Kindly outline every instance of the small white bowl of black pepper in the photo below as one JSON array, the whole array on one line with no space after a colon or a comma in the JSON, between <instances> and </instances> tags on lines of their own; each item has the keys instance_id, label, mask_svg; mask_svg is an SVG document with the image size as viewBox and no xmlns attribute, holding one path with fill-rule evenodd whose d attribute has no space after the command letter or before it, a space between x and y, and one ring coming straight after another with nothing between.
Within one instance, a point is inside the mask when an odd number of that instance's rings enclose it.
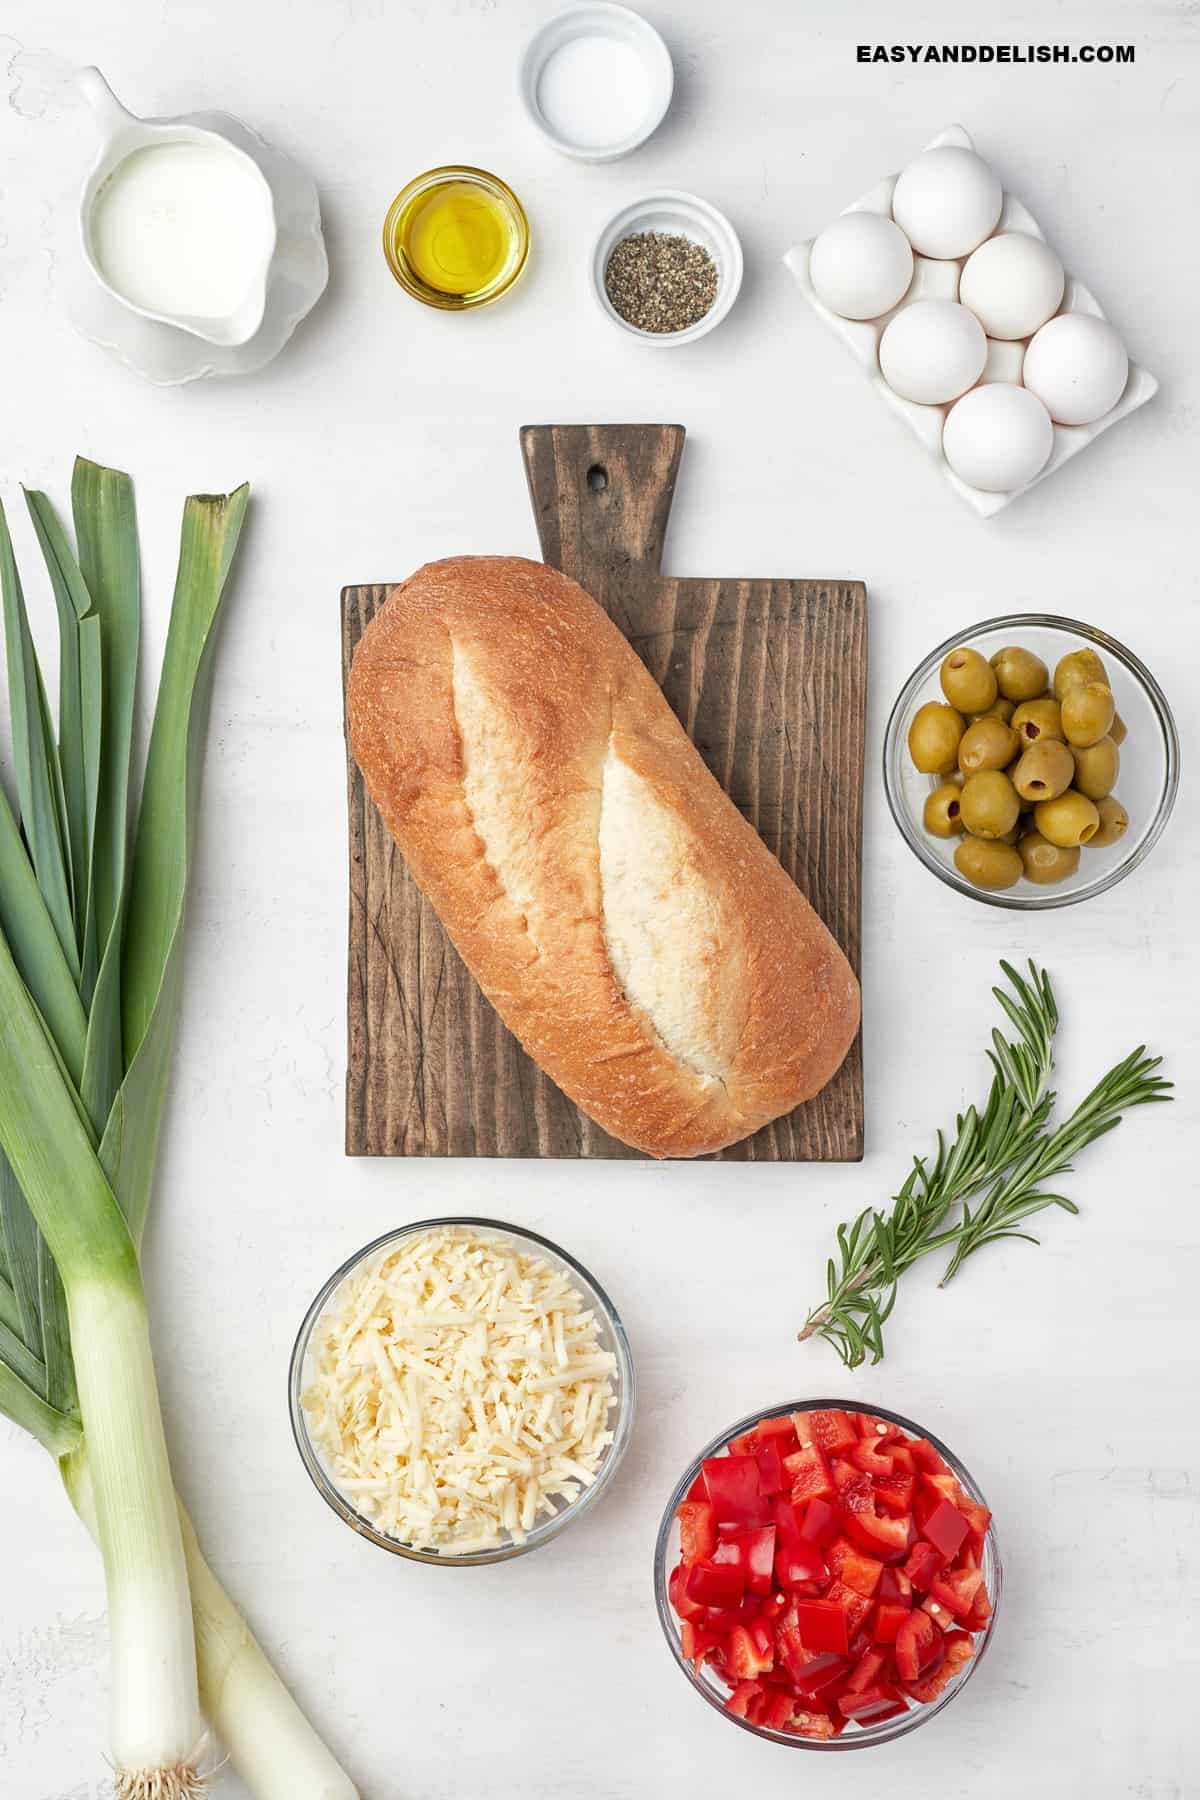
<instances>
[{"instance_id":1,"label":"small white bowl of black pepper","mask_svg":"<svg viewBox=\"0 0 1200 1800\"><path fill-rule=\"evenodd\" d=\"M708 203L684 192L663 190L625 207L608 222L596 241L591 264L592 285L602 309L616 325L650 346L663 347L689 343L711 331L727 314L737 298L743 271L742 248L730 220Z\"/></svg>"}]
</instances>

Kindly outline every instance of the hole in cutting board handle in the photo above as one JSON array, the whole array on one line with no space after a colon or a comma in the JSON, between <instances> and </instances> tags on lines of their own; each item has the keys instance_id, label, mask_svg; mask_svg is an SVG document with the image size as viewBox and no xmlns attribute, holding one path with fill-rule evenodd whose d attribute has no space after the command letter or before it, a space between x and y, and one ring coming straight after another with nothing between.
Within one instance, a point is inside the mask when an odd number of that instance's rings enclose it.
<instances>
[{"instance_id":1,"label":"hole in cutting board handle","mask_svg":"<svg viewBox=\"0 0 1200 1800\"><path fill-rule=\"evenodd\" d=\"M601 464L593 464L586 472L586 483L589 490L594 493L602 493L606 491L609 483L607 471Z\"/></svg>"}]
</instances>

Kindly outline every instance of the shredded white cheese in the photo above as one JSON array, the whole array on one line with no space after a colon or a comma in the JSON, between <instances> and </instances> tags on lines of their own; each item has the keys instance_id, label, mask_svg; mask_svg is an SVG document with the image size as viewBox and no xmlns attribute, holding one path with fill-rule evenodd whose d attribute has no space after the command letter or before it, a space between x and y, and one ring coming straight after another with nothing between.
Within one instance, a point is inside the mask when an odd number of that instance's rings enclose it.
<instances>
[{"instance_id":1,"label":"shredded white cheese","mask_svg":"<svg viewBox=\"0 0 1200 1800\"><path fill-rule=\"evenodd\" d=\"M553 1515L592 1483L614 1435L606 1422L615 1402L616 1357L602 1348L596 1317L565 1273L502 1238L477 1236L465 1227L447 1227L407 1239L359 1268L340 1285L312 1332L303 1402L311 1438L333 1484L375 1528L415 1548L456 1555L523 1541L540 1517Z\"/></svg>"}]
</instances>

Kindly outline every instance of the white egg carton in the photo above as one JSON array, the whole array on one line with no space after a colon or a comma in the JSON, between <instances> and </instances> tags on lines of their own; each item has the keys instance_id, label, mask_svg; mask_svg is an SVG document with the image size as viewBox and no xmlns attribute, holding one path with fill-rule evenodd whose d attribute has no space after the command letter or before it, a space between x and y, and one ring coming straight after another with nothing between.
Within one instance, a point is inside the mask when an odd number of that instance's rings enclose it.
<instances>
[{"instance_id":1,"label":"white egg carton","mask_svg":"<svg viewBox=\"0 0 1200 1800\"><path fill-rule=\"evenodd\" d=\"M833 313L816 295L810 278L809 267L813 240L809 239L789 250L783 259L814 311L848 346L887 404L899 415L938 462L948 483L982 517L992 516L1048 476L1116 422L1144 405L1157 392L1158 382L1149 371L1130 360L1127 383L1119 401L1100 419L1086 426L1053 425L1053 448L1045 465L1027 486L1004 493L987 492L967 484L951 469L942 451L943 426L951 404L929 405L908 401L888 386L879 369L878 347L884 328L897 313L913 301L929 299L957 300L961 270L967 258L939 261L914 254L913 283L898 306L870 321L853 321ZM1004 381L1020 384L1026 342L988 339L987 363L979 382ZM1046 240L1040 226L1019 200L1005 191L1002 212L993 233L1017 230ZM1104 312L1090 292L1068 272L1059 313L1080 312L1103 318ZM885 179L845 210L868 211L890 218L897 173ZM973 139L963 127L952 124L925 146L926 150L950 145L974 151Z\"/></svg>"}]
</instances>

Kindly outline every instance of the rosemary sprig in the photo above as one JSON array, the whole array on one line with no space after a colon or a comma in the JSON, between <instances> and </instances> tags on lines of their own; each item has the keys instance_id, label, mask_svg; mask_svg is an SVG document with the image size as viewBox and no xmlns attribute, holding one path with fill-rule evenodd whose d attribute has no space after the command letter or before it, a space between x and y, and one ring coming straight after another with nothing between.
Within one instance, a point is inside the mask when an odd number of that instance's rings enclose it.
<instances>
[{"instance_id":1,"label":"rosemary sprig","mask_svg":"<svg viewBox=\"0 0 1200 1800\"><path fill-rule=\"evenodd\" d=\"M849 1368L884 1357L883 1327L894 1308L898 1278L925 1254L949 1248L953 1251L941 1284L951 1280L967 1257L987 1243L1011 1236L1038 1241L1017 1228L1025 1218L1052 1205L1077 1213L1075 1203L1043 1185L1070 1170L1077 1152L1114 1128L1129 1107L1168 1099L1170 1083L1154 1075L1161 1059L1146 1057L1142 1046L1107 1074L1061 1126L1046 1129L1056 1096L1049 1088L1058 1013L1049 977L1030 962L1028 981L1002 961L1012 994L998 987L992 991L1018 1034L1013 1042L994 1029L989 1054L994 1076L982 1114L973 1106L957 1118L954 1138L949 1146L940 1132L933 1162L918 1157L887 1215L871 1207L837 1231L839 1256L827 1264L827 1299L810 1313L799 1338L824 1337ZM969 1202L984 1195L974 1213Z\"/></svg>"}]
</instances>

